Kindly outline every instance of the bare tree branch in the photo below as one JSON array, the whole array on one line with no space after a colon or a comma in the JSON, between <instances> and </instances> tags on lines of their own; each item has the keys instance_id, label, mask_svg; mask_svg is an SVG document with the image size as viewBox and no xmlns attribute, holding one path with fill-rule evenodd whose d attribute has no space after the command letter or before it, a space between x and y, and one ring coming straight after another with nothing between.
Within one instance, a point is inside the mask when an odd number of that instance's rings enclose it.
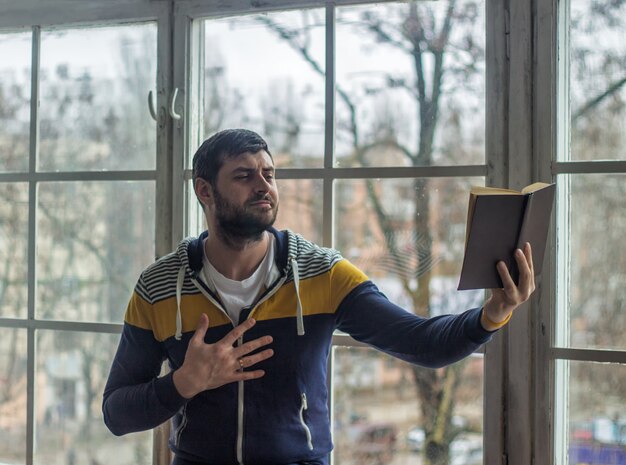
<instances>
[{"instance_id":1,"label":"bare tree branch","mask_svg":"<svg viewBox=\"0 0 626 465\"><path fill-rule=\"evenodd\" d=\"M321 65L311 55L307 47L301 45L297 42L298 32L293 30L288 29L274 21L269 17L265 15L260 15L255 17L257 21L274 31L295 50L300 53L306 62L310 64L315 72L325 78L325 72ZM336 84L335 89L337 93L348 107L350 115L350 131L353 137L353 145L358 146L360 142L356 119L356 108L346 91Z\"/></svg>"},{"instance_id":2,"label":"bare tree branch","mask_svg":"<svg viewBox=\"0 0 626 465\"><path fill-rule=\"evenodd\" d=\"M576 121L583 116L588 112L599 105L603 101L607 98L619 91L626 82L626 76L620 80L615 82L609 86L606 90L588 101L572 114L572 123Z\"/></svg>"}]
</instances>

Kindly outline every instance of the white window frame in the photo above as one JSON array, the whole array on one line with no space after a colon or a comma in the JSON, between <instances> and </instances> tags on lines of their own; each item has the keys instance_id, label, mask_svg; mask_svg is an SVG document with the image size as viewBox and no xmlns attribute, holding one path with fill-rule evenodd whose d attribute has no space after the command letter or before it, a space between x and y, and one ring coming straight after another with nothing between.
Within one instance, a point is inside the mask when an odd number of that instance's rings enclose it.
<instances>
[{"instance_id":1,"label":"white window frame","mask_svg":"<svg viewBox=\"0 0 626 465\"><path fill-rule=\"evenodd\" d=\"M28 182L30 195L28 253L28 319L0 318L0 327L26 329L28 337L27 465L33 465L35 346L34 333L41 329L120 333L121 324L43 321L34 319L35 288L36 188L39 182L70 180L154 180L156 184L156 257L169 253L184 234L185 184L191 175L184 162L198 140L190 141L187 129L197 97L192 80L191 48L194 44L194 19L293 8L327 7L327 22L333 19L332 7L360 3L353 0L276 0L262 11L254 0L221 1L217 0L129 0L125 1L85 0L80 2L23 0L16 6L0 5L0 31L33 30L33 65L39 61L39 35L41 27L114 24L151 20L158 21L157 110L159 117L157 133L157 164L155 170L120 172L35 173L34 168L38 147L33 142L30 147L30 167L27 173L0 173L0 182ZM566 80L562 77L567 69L557 55L557 46L567 44L566 0L505 1L487 0L486 164L461 167L388 168L372 170L367 168L339 169L332 166L332 118L334 93L326 86L326 148L323 168L278 170L280 179L314 178L323 180L324 212L323 245L333 245L333 181L337 179L457 176L486 176L487 184L518 188L536 180L549 181L564 173L626 173L626 161L594 162L555 161L558 151L566 150L567 132L557 133L559 118L568 114ZM626 363L626 352L561 348L555 346L556 270L556 238L553 233L538 290L525 310L517 314L507 329L501 331L485 349L484 463L518 465L560 463L555 457L554 426L556 378L555 360L569 360ZM167 436L165 428L155 432L155 464L169 463L164 446ZM31 141L38 130L37 86L34 66L31 102ZM169 117L170 101L174 88L179 89L175 110L184 116L179 121ZM326 71L330 75L335 71L331 53L327 53ZM343 336L337 336L333 343L339 345L355 345ZM335 31L327 30L327 42L331 48Z\"/></svg>"},{"instance_id":2,"label":"white window frame","mask_svg":"<svg viewBox=\"0 0 626 465\"><path fill-rule=\"evenodd\" d=\"M172 245L172 236L170 227L172 214L170 198L171 180L170 120L165 116L171 84L170 10L169 5L159 2L130 1L123 4L89 0L69 3L43 2L27 0L5 12L1 11L10 6L0 6L0 32L32 31L31 86L29 165L27 172L9 173L0 173L0 183L28 182L29 199L28 218L28 299L26 319L0 317L0 327L26 330L27 344L26 460L26 465L34 464L36 352L35 341L37 331L46 330L88 333L121 334L122 323L107 323L40 320L36 318L36 294L37 186L43 182L74 181L154 181L156 194L155 205L155 253L157 258L170 252ZM157 23L157 41L156 112L158 116L155 135L156 139L155 170L108 171L76 171L40 172L36 170L39 147L39 69L42 28L64 28L117 25L152 21Z\"/></svg>"},{"instance_id":3,"label":"white window frame","mask_svg":"<svg viewBox=\"0 0 626 465\"><path fill-rule=\"evenodd\" d=\"M559 316L567 319L567 296L559 291L568 289L568 273L558 274L558 270L566 269L564 259L569 253L567 232L569 192L567 186L557 197L555 207L557 214L553 220L552 231L556 230L557 223L562 226L552 237L552 243L549 247L549 271L541 282L546 291L542 293L540 308L550 311L534 312L534 348L535 368L531 374L535 375L534 434L534 449L535 463L550 463L561 465L567 464L567 438L563 431L569 420L567 413L569 384L569 371L566 363L557 368L557 361L572 361L610 363L620 366L626 365L626 350L605 350L563 347L563 329L567 322L557 321L557 312L559 308L564 310ZM569 21L571 0L538 0L535 27L536 33L534 81L534 138L533 151L538 171L555 179L561 174L626 174L626 160L596 161L570 161L569 52ZM561 249L557 258L557 240Z\"/></svg>"},{"instance_id":4,"label":"white window frame","mask_svg":"<svg viewBox=\"0 0 626 465\"><path fill-rule=\"evenodd\" d=\"M277 169L277 179L321 179L323 184L323 225L322 246L332 247L334 243L333 230L334 181L339 179L394 178L484 176L488 185L522 187L531 182L528 152L531 123L530 81L523 79L508 86L507 81L512 55L521 62L531 51L520 46L511 51L510 44L516 37L526 45L529 35L531 17L521 8L513 13L528 22L511 32L509 13L502 3L486 0L485 5L487 18L486 37L486 163L477 165L453 166L363 168L337 168L333 166L334 106L334 90L327 80L325 87L325 146L323 167L312 169L297 168ZM185 165L190 149L194 151L201 141L194 108L202 96L192 57L199 56L197 49L201 34L198 22L205 19L293 9L326 7L326 24L334 24L336 6L383 2L367 0L306 1L302 2L282 0L272 2L271 6L258 7L253 0L236 1L228 5L215 0L182 0L176 2L174 18L174 50L184 52L176 55L174 66L174 84L185 97L185 117L177 123L174 133L174 153L186 155L176 156L174 170L174 211L179 213L172 226L175 236L184 237L187 211L185 185L191 178L191 169ZM505 351L512 346L507 355L522 359L526 356L525 352L516 353L521 341L509 339L509 334L517 332L523 322L518 321L511 324L512 331L504 330L485 347L485 372L484 399L484 425L483 436L484 463L501 463L507 454L508 444L514 444L516 454L520 444L525 444L530 452L531 440L520 440L519 432L510 435L514 441L509 443L505 437L506 402L505 383L526 377L524 363L511 364L505 360ZM334 27L326 27L326 75L334 79ZM364 345L345 335L334 335L333 346L359 347ZM525 131L518 132L515 140L508 140L512 128L518 128L520 119L524 121ZM507 115L510 100L523 99L515 102L520 114ZM530 337L526 329L523 348L530 351ZM529 427L523 433L527 439L532 432ZM518 163L508 161L515 157L521 157ZM519 388L531 392L528 385ZM192 124L191 130L185 128L185 124ZM328 370L332 374L332 358ZM509 365L517 368L508 371ZM166 465L166 461L155 465Z\"/></svg>"}]
</instances>

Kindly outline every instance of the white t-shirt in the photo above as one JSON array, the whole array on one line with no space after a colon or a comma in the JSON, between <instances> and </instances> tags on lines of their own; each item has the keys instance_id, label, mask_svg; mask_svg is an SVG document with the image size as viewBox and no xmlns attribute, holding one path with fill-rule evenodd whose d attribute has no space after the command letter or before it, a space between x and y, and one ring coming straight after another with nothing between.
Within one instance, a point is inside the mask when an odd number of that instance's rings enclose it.
<instances>
[{"instance_id":1,"label":"white t-shirt","mask_svg":"<svg viewBox=\"0 0 626 465\"><path fill-rule=\"evenodd\" d=\"M242 309L253 304L259 294L269 275L273 265L275 242L274 234L268 233L269 239L269 245L265 256L262 261L252 275L242 281L232 280L226 277L216 270L210 262L206 254L206 247L204 247L203 266L201 274L202 279L208 284L212 283L216 289L219 296L229 316L236 326L239 321L239 317Z\"/></svg>"}]
</instances>

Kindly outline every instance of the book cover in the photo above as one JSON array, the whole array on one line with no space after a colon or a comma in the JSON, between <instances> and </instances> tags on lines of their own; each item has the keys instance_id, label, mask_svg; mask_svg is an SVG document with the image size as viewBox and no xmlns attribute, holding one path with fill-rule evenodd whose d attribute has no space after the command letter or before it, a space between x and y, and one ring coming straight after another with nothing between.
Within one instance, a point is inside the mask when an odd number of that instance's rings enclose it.
<instances>
[{"instance_id":1,"label":"book cover","mask_svg":"<svg viewBox=\"0 0 626 465\"><path fill-rule=\"evenodd\" d=\"M519 191L505 189L478 187L471 189L468 210L465 251L458 290L502 288L503 285L496 268L497 262L501 260L505 262L514 281L518 283L519 273L514 255L515 248L521 248L525 242L530 242L532 248L534 271L536 276L541 273L555 191L555 184L535 183Z\"/></svg>"}]
</instances>

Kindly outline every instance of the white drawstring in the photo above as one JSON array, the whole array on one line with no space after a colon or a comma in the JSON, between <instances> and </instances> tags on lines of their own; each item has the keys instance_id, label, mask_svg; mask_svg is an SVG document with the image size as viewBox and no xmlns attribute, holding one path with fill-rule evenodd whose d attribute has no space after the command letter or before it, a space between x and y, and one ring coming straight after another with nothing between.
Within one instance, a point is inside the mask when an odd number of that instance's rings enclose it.
<instances>
[{"instance_id":1,"label":"white drawstring","mask_svg":"<svg viewBox=\"0 0 626 465\"><path fill-rule=\"evenodd\" d=\"M302 305L300 297L299 288L299 274L298 265L294 256L290 256L290 258L293 270L294 285L295 287L297 303L297 335L302 336L305 334L303 318L303 312Z\"/></svg>"},{"instance_id":2,"label":"white drawstring","mask_svg":"<svg viewBox=\"0 0 626 465\"><path fill-rule=\"evenodd\" d=\"M176 317L176 328L175 339L180 340L182 336L182 324L181 307L182 289L184 281L185 275L185 271L184 266L181 266L178 273L176 289L177 312Z\"/></svg>"}]
</instances>

